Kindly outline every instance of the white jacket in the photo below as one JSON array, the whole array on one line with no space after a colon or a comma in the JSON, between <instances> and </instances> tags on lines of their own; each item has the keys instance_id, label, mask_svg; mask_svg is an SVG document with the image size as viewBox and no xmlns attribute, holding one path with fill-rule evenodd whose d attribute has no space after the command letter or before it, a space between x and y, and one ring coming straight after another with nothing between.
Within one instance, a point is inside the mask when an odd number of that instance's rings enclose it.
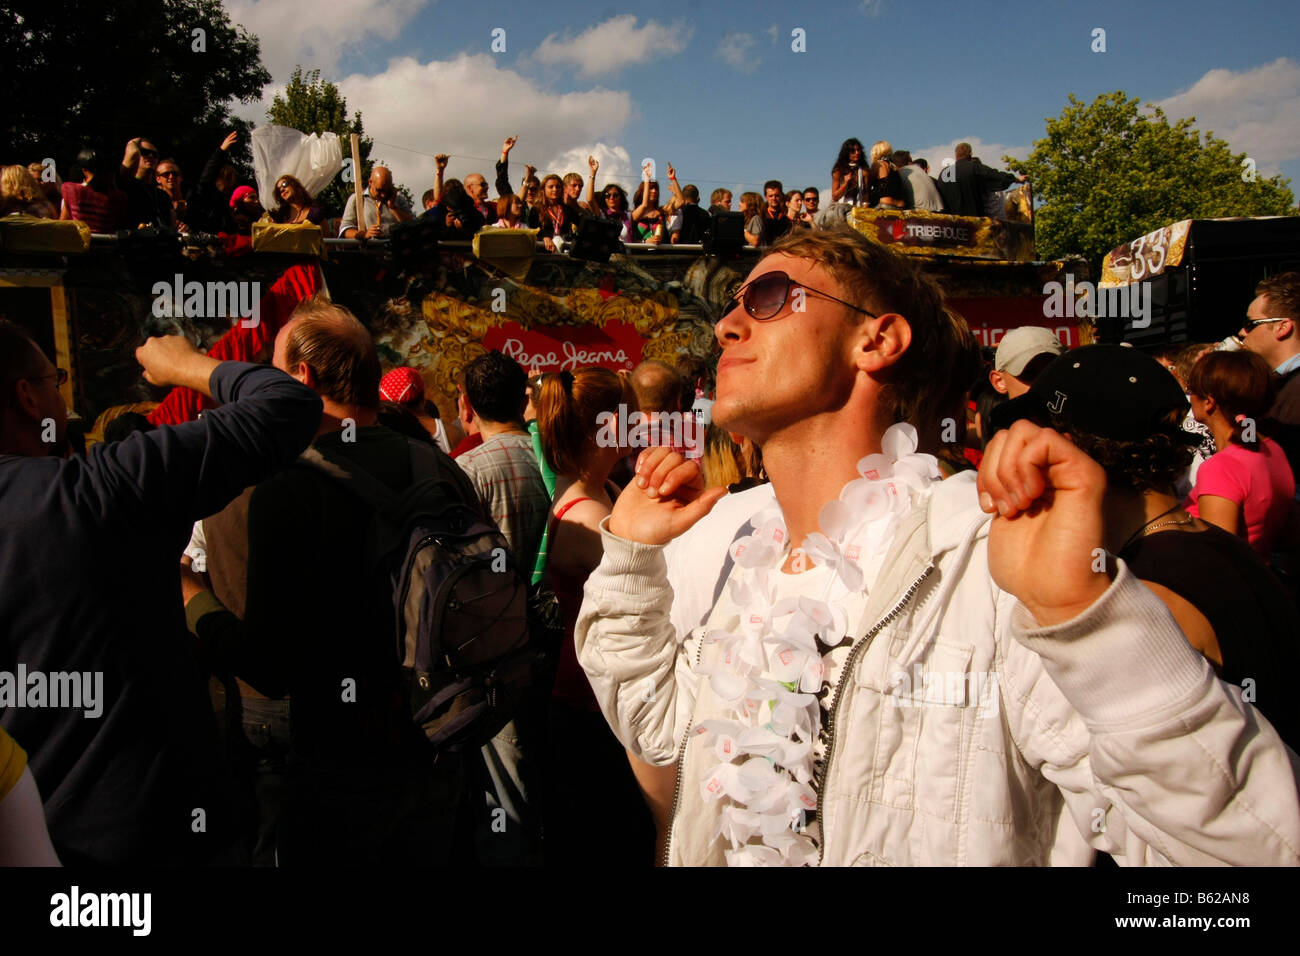
<instances>
[{"instance_id":1,"label":"white jacket","mask_svg":"<svg viewBox=\"0 0 1300 956\"><path fill-rule=\"evenodd\" d=\"M992 582L986 557L990 519L978 507L972 473L939 482L900 527L870 598L827 720L832 732L818 809L825 865L1028 865L1088 861L1092 849L1108 851L1122 864L1300 864L1300 769L1271 726L1187 643L1166 607L1120 563L1117 577L1104 595L1079 618L1040 629L1026 609ZM667 862L676 865L722 864L724 843L714 838L720 806L701 797L700 772L715 760L687 728L723 712L696 668L712 664L699 626L679 642L663 548L628 542L604 530L604 560L588 580L576 631L577 652L608 722L631 752L656 765L680 763ZM685 627L713 595L728 545L739 527L773 498L769 489L729 497L674 545L678 581L689 582ZM953 696L911 701L908 684L927 673L995 689L996 707L967 706Z\"/></svg>"}]
</instances>

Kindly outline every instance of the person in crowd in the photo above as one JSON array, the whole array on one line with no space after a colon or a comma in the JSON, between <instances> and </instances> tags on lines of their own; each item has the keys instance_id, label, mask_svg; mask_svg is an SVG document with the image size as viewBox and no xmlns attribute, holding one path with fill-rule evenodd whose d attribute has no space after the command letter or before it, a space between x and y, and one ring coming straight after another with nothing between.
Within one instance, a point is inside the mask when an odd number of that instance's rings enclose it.
<instances>
[{"instance_id":1,"label":"person in crowd","mask_svg":"<svg viewBox=\"0 0 1300 956\"><path fill-rule=\"evenodd\" d=\"M1175 485L1185 472L1198 437L1179 428L1188 404L1182 389L1161 372L1158 362L1137 350L1110 345L1089 345L1054 360L1025 395L1009 403L1015 415L1058 430L1106 471L1106 488L1102 506L1105 550L1118 556L1167 605L1189 643L1208 659L1221 681L1254 689L1253 700L1290 747L1300 745L1300 707L1281 676L1300 670L1300 617L1284 589L1246 542L1185 510Z\"/></svg>"},{"instance_id":2,"label":"person in crowd","mask_svg":"<svg viewBox=\"0 0 1300 956\"><path fill-rule=\"evenodd\" d=\"M733 195L731 191L725 188L716 188L711 194L709 212L711 214L717 212L727 212L731 211Z\"/></svg>"},{"instance_id":3,"label":"person in crowd","mask_svg":"<svg viewBox=\"0 0 1300 956\"><path fill-rule=\"evenodd\" d=\"M559 603L565 631L551 702L545 820L548 864L599 866L647 866L653 859L656 830L653 816L644 802L628 754L606 724L573 648L573 629L582 601L582 586L601 558L600 522L609 515L619 490L609 479L610 471L625 451L616 441L600 442L606 417L623 415L635 402L626 379L602 367L551 375L542 385L538 402L538 423L544 451L558 478L550 520L547 579ZM657 801L665 818L672 792ZM593 801L583 795L601 791L602 799Z\"/></svg>"},{"instance_id":4,"label":"person in crowd","mask_svg":"<svg viewBox=\"0 0 1300 956\"><path fill-rule=\"evenodd\" d=\"M758 192L743 192L740 198L740 210L744 216L745 222L745 242L753 247L759 245L763 234L763 198Z\"/></svg>"},{"instance_id":5,"label":"person in crowd","mask_svg":"<svg viewBox=\"0 0 1300 956\"><path fill-rule=\"evenodd\" d=\"M1212 348L1212 343L1191 346L1170 344L1153 350L1150 355L1172 375L1188 402L1187 410L1181 425L1182 430L1197 436L1200 442L1194 447L1188 471L1179 478L1176 488L1181 500L1186 498L1193 486L1200 466L1216 453L1213 437L1206 426L1196 421L1190 407L1190 398L1187 379L1199 356Z\"/></svg>"},{"instance_id":6,"label":"person in crowd","mask_svg":"<svg viewBox=\"0 0 1300 956\"><path fill-rule=\"evenodd\" d=\"M766 204L762 213L762 229L759 245L770 246L791 230L793 223L787 213L787 200L780 180L768 180L764 186Z\"/></svg>"},{"instance_id":7,"label":"person in crowd","mask_svg":"<svg viewBox=\"0 0 1300 956\"><path fill-rule=\"evenodd\" d=\"M820 210L820 191L815 187L809 186L802 191L804 210L814 221Z\"/></svg>"},{"instance_id":8,"label":"person in crowd","mask_svg":"<svg viewBox=\"0 0 1300 956\"><path fill-rule=\"evenodd\" d=\"M27 761L27 754L4 729L0 726L0 867L36 866L56 867L61 864L50 840L39 790Z\"/></svg>"},{"instance_id":9,"label":"person in crowd","mask_svg":"<svg viewBox=\"0 0 1300 956\"><path fill-rule=\"evenodd\" d=\"M1232 533L1244 536L1263 559L1268 560L1276 540L1290 520L1296 489L1294 477L1281 446L1263 434L1260 426L1277 390L1272 370L1262 356L1246 351L1213 351L1197 361L1188 383L1192 411L1197 421L1207 426L1214 439L1217 453L1201 466L1189 498L1188 512Z\"/></svg>"},{"instance_id":10,"label":"person in crowd","mask_svg":"<svg viewBox=\"0 0 1300 956\"><path fill-rule=\"evenodd\" d=\"M469 451L481 446L484 439L477 420L470 406L466 394L464 376L457 383L457 404L456 425L459 432L464 436L457 444L453 445L451 456L454 460Z\"/></svg>"},{"instance_id":11,"label":"person in crowd","mask_svg":"<svg viewBox=\"0 0 1300 956\"><path fill-rule=\"evenodd\" d=\"M537 226L540 238L549 252L557 251L556 239L566 244L576 235L578 224L578 216L574 207L565 203L565 183L558 174L549 174L542 182L543 201L537 212Z\"/></svg>"},{"instance_id":12,"label":"person in crowd","mask_svg":"<svg viewBox=\"0 0 1300 956\"><path fill-rule=\"evenodd\" d=\"M278 204L272 215L276 222L288 224L299 224L308 223L319 226L324 222L324 212L297 178L287 174L279 177L275 185L275 194Z\"/></svg>"},{"instance_id":13,"label":"person in crowd","mask_svg":"<svg viewBox=\"0 0 1300 956\"><path fill-rule=\"evenodd\" d=\"M623 242L630 241L634 229L630 214L630 207L626 191L617 183L607 183L598 199L593 198L590 202L591 208L598 211L599 217L618 222L620 226L619 240Z\"/></svg>"},{"instance_id":14,"label":"person in crowd","mask_svg":"<svg viewBox=\"0 0 1300 956\"><path fill-rule=\"evenodd\" d=\"M393 226L400 222L409 222L413 218L402 202L393 183L391 173L387 167L376 165L371 171L368 181L368 187L363 196L365 207L363 227L359 229L355 193L349 194L340 224L340 237L373 239L387 237Z\"/></svg>"},{"instance_id":15,"label":"person in crowd","mask_svg":"<svg viewBox=\"0 0 1300 956\"><path fill-rule=\"evenodd\" d=\"M476 212L484 225L490 225L495 222L497 215L495 204L488 199L488 185L484 176L479 173L471 173L464 181L464 190L468 195Z\"/></svg>"},{"instance_id":16,"label":"person in crowd","mask_svg":"<svg viewBox=\"0 0 1300 956\"><path fill-rule=\"evenodd\" d=\"M453 443L446 427L442 422L435 404L426 400L424 382L418 370L408 366L391 369L380 381L379 392L381 400L407 408L419 424L442 451L449 454Z\"/></svg>"},{"instance_id":17,"label":"person in crowd","mask_svg":"<svg viewBox=\"0 0 1300 956\"><path fill-rule=\"evenodd\" d=\"M892 209L902 209L906 207L906 198L901 178L892 161L893 147L888 141L877 141L872 147L869 160L871 172L868 190L868 202L873 208Z\"/></svg>"},{"instance_id":18,"label":"person in crowd","mask_svg":"<svg viewBox=\"0 0 1300 956\"><path fill-rule=\"evenodd\" d=\"M921 169L925 173L929 176L929 167L928 160L924 158L917 158L912 162Z\"/></svg>"},{"instance_id":19,"label":"person in crowd","mask_svg":"<svg viewBox=\"0 0 1300 956\"><path fill-rule=\"evenodd\" d=\"M33 179L25 167L18 165L8 165L0 169L0 216L19 214L38 218L53 219L58 218L58 213L47 199L38 182Z\"/></svg>"},{"instance_id":20,"label":"person in crowd","mask_svg":"<svg viewBox=\"0 0 1300 956\"><path fill-rule=\"evenodd\" d=\"M159 161L155 175L157 185L169 198L171 205L171 222L178 232L185 233L190 232L186 220L188 206L182 187L183 175L177 161L171 157Z\"/></svg>"},{"instance_id":21,"label":"person in crowd","mask_svg":"<svg viewBox=\"0 0 1300 956\"><path fill-rule=\"evenodd\" d=\"M649 178L647 166L646 176L638 187L632 203L634 208L631 214L633 242L656 244L662 242L667 221L665 210L659 206L659 183Z\"/></svg>"},{"instance_id":22,"label":"person in crowd","mask_svg":"<svg viewBox=\"0 0 1300 956\"><path fill-rule=\"evenodd\" d=\"M484 221L478 210L477 206L461 182L455 178L447 181L443 189L438 203L423 214L423 218L434 221L441 228L441 238L452 240L470 240L484 225Z\"/></svg>"},{"instance_id":23,"label":"person in crowd","mask_svg":"<svg viewBox=\"0 0 1300 956\"><path fill-rule=\"evenodd\" d=\"M252 224L263 219L266 213L256 189L252 186L242 185L233 189L229 202L230 210L235 230L240 235L250 235Z\"/></svg>"},{"instance_id":24,"label":"person in crowd","mask_svg":"<svg viewBox=\"0 0 1300 956\"><path fill-rule=\"evenodd\" d=\"M588 203L581 201L583 189L583 179L578 172L570 172L563 177L563 202L570 210L572 216L578 220L589 211ZM589 157L589 166L594 161L594 157ZM594 179L594 170L591 174Z\"/></svg>"},{"instance_id":25,"label":"person in crowd","mask_svg":"<svg viewBox=\"0 0 1300 956\"><path fill-rule=\"evenodd\" d=\"M432 187L423 193L421 199L422 209L425 213L436 204L437 198L437 193Z\"/></svg>"},{"instance_id":26,"label":"person in crowd","mask_svg":"<svg viewBox=\"0 0 1300 956\"><path fill-rule=\"evenodd\" d=\"M853 206L866 203L870 174L870 169L865 151L860 141L855 138L850 138L843 142L832 169L832 203Z\"/></svg>"},{"instance_id":27,"label":"person in crowd","mask_svg":"<svg viewBox=\"0 0 1300 956\"><path fill-rule=\"evenodd\" d=\"M681 203L669 224L668 229L671 243L700 244L711 227L711 218L699 205L699 189L694 184L687 184L681 191Z\"/></svg>"},{"instance_id":28,"label":"person in crowd","mask_svg":"<svg viewBox=\"0 0 1300 956\"><path fill-rule=\"evenodd\" d=\"M792 224L792 228L811 228L813 223L812 215L804 209L803 191L799 190L791 190L787 195L787 203L786 214Z\"/></svg>"},{"instance_id":29,"label":"person in crowd","mask_svg":"<svg viewBox=\"0 0 1300 956\"><path fill-rule=\"evenodd\" d=\"M279 820L274 836L276 864L299 867L341 862L369 865L451 863L463 776L458 761L433 757L421 728L412 721L390 641L375 639L394 632L391 592L374 579L366 545L375 506L343 482L315 468L300 465L261 481L204 523L211 591L190 572L182 575L186 614L203 660L214 673L232 673L256 693L244 695L245 724L273 719L284 697L291 698L291 737L282 793L263 796L262 812ZM413 457L408 438L378 424L380 364L370 333L348 310L318 296L302 302L276 336L273 364L318 394L322 407L311 448L327 459L341 459L398 493L425 478L437 478L459 502L478 509L477 494L462 472L441 452L426 460Z\"/></svg>"},{"instance_id":30,"label":"person in crowd","mask_svg":"<svg viewBox=\"0 0 1300 956\"><path fill-rule=\"evenodd\" d=\"M484 510L506 536L518 566L525 574L534 564L551 505L533 450L532 441L522 417L527 400L527 376L517 361L494 350L478 357L465 368L465 406L482 435L482 444L455 459L475 487ZM502 859L516 863L534 860L538 852L539 772L538 732L542 722L537 714L523 713L483 748L482 755L490 782L484 785L489 810L503 809L508 819L507 836L492 834L487 837L490 848ZM556 176L548 183L560 184Z\"/></svg>"},{"instance_id":31,"label":"person in crowd","mask_svg":"<svg viewBox=\"0 0 1300 956\"><path fill-rule=\"evenodd\" d=\"M996 390L1010 398L1015 398L1027 392L1037 375L1056 357L1064 353L1065 349L1051 330L1036 326L1024 326L1006 332L998 344L994 365L989 374L989 380Z\"/></svg>"},{"instance_id":32,"label":"person in crowd","mask_svg":"<svg viewBox=\"0 0 1300 956\"><path fill-rule=\"evenodd\" d=\"M118 185L126 193L128 202L127 221L131 228L143 228L152 227L169 228L173 227L172 212L172 199L157 185L156 174L160 153L151 141L142 137L136 137L127 143L118 175Z\"/></svg>"},{"instance_id":33,"label":"person in crowd","mask_svg":"<svg viewBox=\"0 0 1300 956\"><path fill-rule=\"evenodd\" d=\"M914 162L907 151L895 151L892 160L901 180L906 208L913 208L942 213L945 209L942 197L933 180L918 162Z\"/></svg>"},{"instance_id":34,"label":"person in crowd","mask_svg":"<svg viewBox=\"0 0 1300 956\"><path fill-rule=\"evenodd\" d=\"M677 765L678 788L663 861L671 865L885 865L1085 863L1101 849L1129 864L1300 863L1300 799L1291 757L1275 729L1190 646L1167 609L1123 564L1104 557L1104 471L1062 435L1021 420L993 440L980 471L937 481L897 403L938 403L915 393L951 387L933 372L963 351L936 285L904 257L849 230L814 230L791 235L757 265L715 328L722 350L713 420L758 442L771 483L734 496L703 488L699 468L668 449L649 449L602 529L602 559L587 582L575 632L576 650L606 719L631 753L656 766ZM983 690L955 692L939 706L915 683L926 673L948 673L986 674ZM976 719L968 709L997 706L995 719ZM792 312L794 288L806 290L805 308ZM676 611L678 601L703 612L693 619Z\"/></svg>"},{"instance_id":35,"label":"person in crowd","mask_svg":"<svg viewBox=\"0 0 1300 956\"><path fill-rule=\"evenodd\" d=\"M508 163L509 155L517 142L517 136L511 135L504 140L501 153L495 167L495 187L499 197L511 196L514 192L509 181L509 170ZM525 179L529 178L534 167L528 166L526 172Z\"/></svg>"},{"instance_id":36,"label":"person in crowd","mask_svg":"<svg viewBox=\"0 0 1300 956\"><path fill-rule=\"evenodd\" d=\"M533 167L527 167L526 175L521 187L525 210L525 218L529 228L540 228L540 210L543 202L541 180L531 171Z\"/></svg>"},{"instance_id":37,"label":"person in crowd","mask_svg":"<svg viewBox=\"0 0 1300 956\"><path fill-rule=\"evenodd\" d=\"M201 356L184 337L148 338L136 353L148 384L192 388L220 403L195 421L92 446L85 456L55 458L69 414L57 386L66 379L19 326L0 320L0 496L7 503L0 516L0 659L24 661L31 672L103 674L102 685L82 707L5 708L3 726L28 749L56 851L67 865L158 865L242 860L234 849L237 834L205 683L185 633L175 562L197 519L223 509L241 490L292 462L310 441L320 420L321 402L312 391L275 369Z\"/></svg>"},{"instance_id":38,"label":"person in crowd","mask_svg":"<svg viewBox=\"0 0 1300 956\"><path fill-rule=\"evenodd\" d=\"M126 226L128 203L126 194L115 186L109 162L93 149L85 148L79 152L76 163L82 172L82 183L65 182L62 187L62 205L60 218L66 220L78 220L86 223L93 233L113 233Z\"/></svg>"},{"instance_id":39,"label":"person in crowd","mask_svg":"<svg viewBox=\"0 0 1300 956\"><path fill-rule=\"evenodd\" d=\"M1009 400L1007 394L996 389L990 381L977 382L974 392L975 408L974 424L978 450L982 452L987 448L995 432L993 425L996 409Z\"/></svg>"},{"instance_id":40,"label":"person in crowd","mask_svg":"<svg viewBox=\"0 0 1300 956\"><path fill-rule=\"evenodd\" d=\"M525 216L526 212L522 198L513 194L501 196L496 202L497 219L492 223L492 228L526 228Z\"/></svg>"},{"instance_id":41,"label":"person in crowd","mask_svg":"<svg viewBox=\"0 0 1300 956\"><path fill-rule=\"evenodd\" d=\"M708 425L705 438L705 450L701 463L704 487L726 487L729 493L736 494L763 483L766 479L762 472L761 453L749 439L730 433L725 429L715 425Z\"/></svg>"},{"instance_id":42,"label":"person in crowd","mask_svg":"<svg viewBox=\"0 0 1300 956\"><path fill-rule=\"evenodd\" d=\"M45 198L56 211L56 216L61 203L61 179L52 163L48 168L44 162L31 162L26 167L33 180L37 182L43 193Z\"/></svg>"},{"instance_id":43,"label":"person in crowd","mask_svg":"<svg viewBox=\"0 0 1300 956\"><path fill-rule=\"evenodd\" d=\"M236 168L230 157L230 151L237 141L238 132L230 132L208 158L200 174L198 182L188 198L185 220L191 231L215 235L221 233L236 233L236 226L232 215L230 196L236 184Z\"/></svg>"},{"instance_id":44,"label":"person in crowd","mask_svg":"<svg viewBox=\"0 0 1300 956\"><path fill-rule=\"evenodd\" d=\"M970 143L961 142L954 149L954 169L952 173L946 172L939 177L938 186L948 213L967 216L986 216L989 196L992 193L1004 190L1013 183L1026 181L1025 175L999 171L986 166L977 158L972 157Z\"/></svg>"},{"instance_id":45,"label":"person in crowd","mask_svg":"<svg viewBox=\"0 0 1300 956\"><path fill-rule=\"evenodd\" d=\"M1258 284L1239 335L1245 349L1260 355L1279 378L1275 398L1265 417L1265 428L1283 448L1294 474L1300 474L1300 272L1290 271L1269 277Z\"/></svg>"}]
</instances>

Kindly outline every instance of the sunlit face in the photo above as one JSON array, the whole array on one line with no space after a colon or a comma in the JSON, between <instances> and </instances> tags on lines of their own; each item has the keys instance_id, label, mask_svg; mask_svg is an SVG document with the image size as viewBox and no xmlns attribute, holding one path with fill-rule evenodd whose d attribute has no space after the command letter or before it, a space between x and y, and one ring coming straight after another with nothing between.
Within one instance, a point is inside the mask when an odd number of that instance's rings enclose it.
<instances>
[{"instance_id":1,"label":"sunlit face","mask_svg":"<svg viewBox=\"0 0 1300 956\"><path fill-rule=\"evenodd\" d=\"M465 181L465 190L476 203L482 203L487 195L487 184L485 179L480 175L475 174L468 177Z\"/></svg>"},{"instance_id":2,"label":"sunlit face","mask_svg":"<svg viewBox=\"0 0 1300 956\"><path fill-rule=\"evenodd\" d=\"M558 202L561 195L562 185L558 180L548 180L543 187L545 196L548 202L553 203Z\"/></svg>"},{"instance_id":3,"label":"sunlit face","mask_svg":"<svg viewBox=\"0 0 1300 956\"><path fill-rule=\"evenodd\" d=\"M780 209L784 201L784 197L781 191L776 188L767 188L765 192L768 208L774 212Z\"/></svg>"},{"instance_id":4,"label":"sunlit face","mask_svg":"<svg viewBox=\"0 0 1300 956\"><path fill-rule=\"evenodd\" d=\"M535 204L540 194L540 189L538 185L534 183L526 186L525 193L525 199L530 204Z\"/></svg>"},{"instance_id":5,"label":"sunlit face","mask_svg":"<svg viewBox=\"0 0 1300 956\"><path fill-rule=\"evenodd\" d=\"M854 359L855 347L864 333L863 322L845 319L852 314L848 307L819 295L794 296L791 292L778 314L761 322L749 315L742 303L726 314L714 328L722 353L718 368L714 423L761 443L777 430L816 415L834 412L844 406L859 376ZM813 261L776 253L765 258L747 277L746 284L769 272L784 271L796 285L802 282L824 294L851 301L852 297L831 273ZM791 355L800 356L800 362L790 362ZM795 311L797 301L803 310Z\"/></svg>"},{"instance_id":6,"label":"sunlit face","mask_svg":"<svg viewBox=\"0 0 1300 956\"><path fill-rule=\"evenodd\" d=\"M819 195L815 193L809 192L803 195L805 209L811 213L817 211L819 204Z\"/></svg>"},{"instance_id":7,"label":"sunlit face","mask_svg":"<svg viewBox=\"0 0 1300 956\"><path fill-rule=\"evenodd\" d=\"M159 154L155 146L149 141L141 141L139 146L140 154L139 170L147 173L156 169L158 162Z\"/></svg>"},{"instance_id":8,"label":"sunlit face","mask_svg":"<svg viewBox=\"0 0 1300 956\"><path fill-rule=\"evenodd\" d=\"M731 209L733 199L731 193L726 193L719 201L719 205L720 205L729 210Z\"/></svg>"},{"instance_id":9,"label":"sunlit face","mask_svg":"<svg viewBox=\"0 0 1300 956\"><path fill-rule=\"evenodd\" d=\"M181 193L182 176L180 170L174 163L164 162L158 168L156 174L157 184L167 192L177 194Z\"/></svg>"},{"instance_id":10,"label":"sunlit face","mask_svg":"<svg viewBox=\"0 0 1300 956\"><path fill-rule=\"evenodd\" d=\"M1246 316L1247 320L1238 332L1244 348L1260 355L1272 366L1276 367L1286 360L1285 352L1278 347L1278 334L1285 335L1293 323L1289 320L1285 322L1268 322L1249 328L1250 321L1281 317L1267 296L1261 295L1256 297L1249 305Z\"/></svg>"},{"instance_id":11,"label":"sunlit face","mask_svg":"<svg viewBox=\"0 0 1300 956\"><path fill-rule=\"evenodd\" d=\"M290 202L293 196L293 191L292 184L285 180L282 180L276 184L276 193L282 203Z\"/></svg>"},{"instance_id":12,"label":"sunlit face","mask_svg":"<svg viewBox=\"0 0 1300 956\"><path fill-rule=\"evenodd\" d=\"M583 184L580 179L575 181L566 181L564 184L564 194L566 202L570 201L577 200L581 193Z\"/></svg>"},{"instance_id":13,"label":"sunlit face","mask_svg":"<svg viewBox=\"0 0 1300 956\"><path fill-rule=\"evenodd\" d=\"M610 189L604 193L604 197L608 211L617 212L620 204L619 194L616 190Z\"/></svg>"}]
</instances>

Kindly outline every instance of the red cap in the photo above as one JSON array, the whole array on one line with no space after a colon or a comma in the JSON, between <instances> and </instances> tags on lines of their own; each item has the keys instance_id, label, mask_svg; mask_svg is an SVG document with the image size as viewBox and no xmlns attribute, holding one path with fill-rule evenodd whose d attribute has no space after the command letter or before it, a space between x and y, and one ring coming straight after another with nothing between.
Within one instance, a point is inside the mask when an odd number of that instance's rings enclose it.
<instances>
[{"instance_id":1,"label":"red cap","mask_svg":"<svg viewBox=\"0 0 1300 956\"><path fill-rule=\"evenodd\" d=\"M424 399L424 383L418 371L410 367L398 367L384 375L380 383L380 395L383 400L405 405L416 404Z\"/></svg>"},{"instance_id":2,"label":"red cap","mask_svg":"<svg viewBox=\"0 0 1300 956\"><path fill-rule=\"evenodd\" d=\"M256 190L249 186L245 185L236 188L232 194L229 202L230 208L234 209L243 197L250 194L256 195Z\"/></svg>"}]
</instances>

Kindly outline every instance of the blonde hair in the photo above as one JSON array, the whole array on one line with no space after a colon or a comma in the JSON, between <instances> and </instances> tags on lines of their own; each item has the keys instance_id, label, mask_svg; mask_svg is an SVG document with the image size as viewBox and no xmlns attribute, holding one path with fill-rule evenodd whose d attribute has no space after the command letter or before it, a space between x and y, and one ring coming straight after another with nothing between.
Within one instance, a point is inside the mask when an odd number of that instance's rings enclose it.
<instances>
[{"instance_id":1,"label":"blonde hair","mask_svg":"<svg viewBox=\"0 0 1300 956\"><path fill-rule=\"evenodd\" d=\"M892 145L887 141L877 141L872 147L870 151L870 163L873 165L883 157L890 157L894 151Z\"/></svg>"},{"instance_id":2,"label":"blonde hair","mask_svg":"<svg viewBox=\"0 0 1300 956\"><path fill-rule=\"evenodd\" d=\"M47 200L39 185L23 165L8 165L0 169L0 197L28 203L38 202L45 203Z\"/></svg>"}]
</instances>

